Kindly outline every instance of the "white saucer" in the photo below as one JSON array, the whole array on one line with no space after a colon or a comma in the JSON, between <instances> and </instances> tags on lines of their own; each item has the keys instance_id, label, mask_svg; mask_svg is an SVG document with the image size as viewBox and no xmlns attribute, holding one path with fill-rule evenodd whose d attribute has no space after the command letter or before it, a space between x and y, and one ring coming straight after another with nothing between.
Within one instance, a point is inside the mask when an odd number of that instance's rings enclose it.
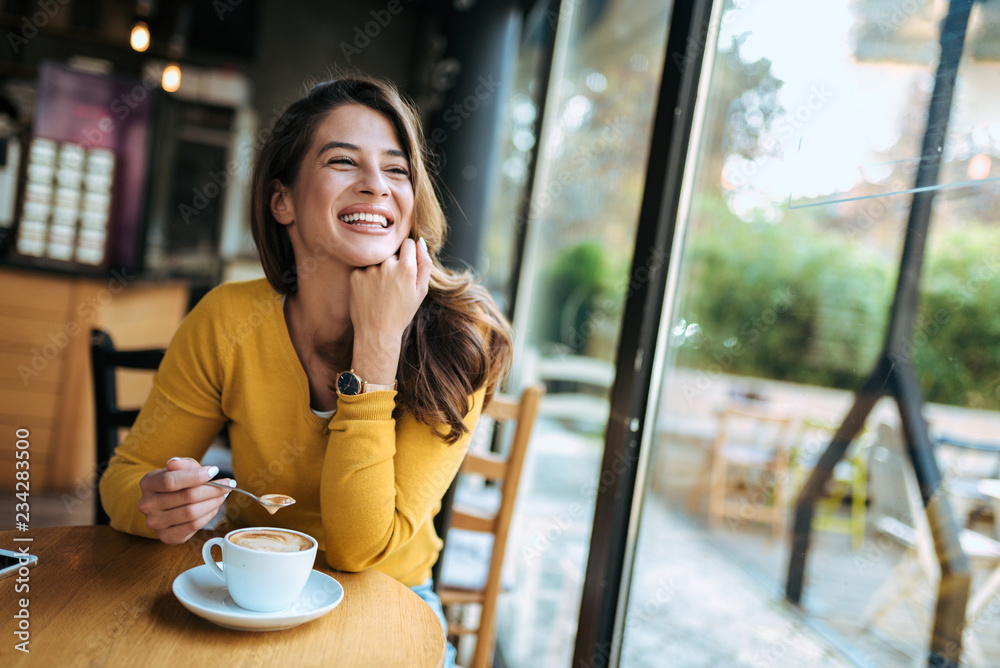
<instances>
[{"instance_id":1,"label":"white saucer","mask_svg":"<svg viewBox=\"0 0 1000 668\"><path fill-rule=\"evenodd\" d=\"M181 604L195 614L225 628L252 631L271 631L291 628L320 617L334 608L343 600L344 590L340 583L330 576L315 570L311 571L303 592L289 608L276 612L252 612L237 606L229 595L225 584L203 564L182 573L174 580L172 589Z\"/></svg>"}]
</instances>

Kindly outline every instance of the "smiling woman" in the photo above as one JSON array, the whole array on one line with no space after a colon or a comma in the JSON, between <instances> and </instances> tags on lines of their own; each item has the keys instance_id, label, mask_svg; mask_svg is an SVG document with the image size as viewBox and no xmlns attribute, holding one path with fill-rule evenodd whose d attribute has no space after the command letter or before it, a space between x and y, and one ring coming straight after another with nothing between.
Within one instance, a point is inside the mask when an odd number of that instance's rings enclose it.
<instances>
[{"instance_id":1,"label":"smiling woman","mask_svg":"<svg viewBox=\"0 0 1000 668\"><path fill-rule=\"evenodd\" d=\"M318 84L279 119L256 160L253 182L252 228L267 280L221 285L204 298L185 320L168 349L149 398L132 431L118 449L101 483L102 498L114 528L175 543L184 542L214 517L229 492L202 484L217 473L198 463L215 434L225 425L231 437L233 473L249 491L285 493L298 501L273 517L235 497L226 503L226 525L279 525L315 536L331 567L349 572L374 567L415 588L435 606L428 578L441 546L431 520L463 458L477 418L509 367L510 329L485 290L470 275L447 270L435 258L444 241L445 219L426 165L424 141L415 111L389 83L356 77ZM170 421L156 420L153 408L166 401L172 408Z\"/></svg>"},{"instance_id":2,"label":"smiling woman","mask_svg":"<svg viewBox=\"0 0 1000 668\"><path fill-rule=\"evenodd\" d=\"M414 199L413 187L409 179L410 169L408 156L399 145L394 128L386 117L365 105L347 104L330 111L316 130L313 140L291 186L275 179L271 183L271 212L276 221L285 226L296 256L305 258L321 249L330 255L331 261L323 264L318 272L298 272L301 281L318 273L341 279L354 268L379 264L397 251L410 233Z\"/></svg>"}]
</instances>

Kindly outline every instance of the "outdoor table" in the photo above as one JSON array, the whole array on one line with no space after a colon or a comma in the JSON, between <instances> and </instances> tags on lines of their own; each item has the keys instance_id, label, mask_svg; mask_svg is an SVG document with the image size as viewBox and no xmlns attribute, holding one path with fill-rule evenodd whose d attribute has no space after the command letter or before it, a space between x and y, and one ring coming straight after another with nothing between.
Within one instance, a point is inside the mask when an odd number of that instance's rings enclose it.
<instances>
[{"instance_id":1,"label":"outdoor table","mask_svg":"<svg viewBox=\"0 0 1000 668\"><path fill-rule=\"evenodd\" d=\"M420 597L393 578L373 569L357 573L338 572L326 567L324 554L318 554L315 569L336 579L345 589L343 602L323 616L290 629L264 632L226 629L192 613L177 600L171 588L176 576L202 563L201 546L211 533L203 531L185 544L170 546L155 540L126 535L106 526L75 526L0 532L0 546L11 551L27 545L39 560L26 577L14 576L0 581L0 607L5 613L0 627L0 666L19 666L213 666L279 665L284 666L442 666L445 654L445 636L438 617ZM27 609L28 654L16 648L20 620L14 616Z\"/></svg>"}]
</instances>

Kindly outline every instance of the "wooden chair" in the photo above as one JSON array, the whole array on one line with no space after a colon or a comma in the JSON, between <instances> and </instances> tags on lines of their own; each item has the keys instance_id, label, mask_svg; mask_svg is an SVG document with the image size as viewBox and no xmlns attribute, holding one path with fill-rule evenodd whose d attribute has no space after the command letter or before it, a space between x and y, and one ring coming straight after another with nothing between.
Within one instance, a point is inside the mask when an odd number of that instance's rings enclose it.
<instances>
[{"instance_id":1,"label":"wooden chair","mask_svg":"<svg viewBox=\"0 0 1000 668\"><path fill-rule=\"evenodd\" d=\"M446 548L442 554L438 594L450 618L455 618L454 609L476 603L481 609L478 623L473 629L462 623L449 623L449 636L476 635L476 644L471 667L484 668L492 659L495 637L495 616L509 527L517 494L523 462L544 389L540 385L526 388L518 398L497 394L483 412L496 422L513 424L514 433L506 456L485 452L468 452L453 487L459 486L458 480L475 475L492 485L483 489L499 492L499 504L493 511L469 504L459 492L451 509ZM448 556L461 548L463 531L492 538L492 545L478 562L482 572L477 576L464 573L460 583L449 571Z\"/></svg>"},{"instance_id":2,"label":"wooden chair","mask_svg":"<svg viewBox=\"0 0 1000 668\"><path fill-rule=\"evenodd\" d=\"M740 525L749 522L764 522L770 524L773 538L784 535L787 520L790 473L790 441L794 422L792 418L763 408L730 405L722 411L710 456L708 514L709 527L718 529L727 516ZM734 489L738 492L735 496L730 493Z\"/></svg>"},{"instance_id":3,"label":"wooden chair","mask_svg":"<svg viewBox=\"0 0 1000 668\"><path fill-rule=\"evenodd\" d=\"M927 617L929 605L920 592L920 586L929 586L934 591L940 576L940 569L930 528L912 465L904 450L903 436L899 426L880 423L876 431L876 440L871 457L871 502L870 515L876 530L893 539L905 549L902 558L895 566L883 585L873 594L862 617L861 626L866 627L878 624L886 614L901 602L906 603L918 619ZM1000 542L970 529L959 529L960 545L973 567L980 571L994 569L986 581L972 590L967 608L966 627L972 627L1000 586ZM981 654L973 633L966 640L971 656Z\"/></svg>"},{"instance_id":4,"label":"wooden chair","mask_svg":"<svg viewBox=\"0 0 1000 668\"><path fill-rule=\"evenodd\" d=\"M165 353L165 349L116 350L110 335L105 330L91 329L91 359L94 394L96 437L96 470L98 480L105 469L118 443L120 429L130 427L138 416L139 408L123 409L118 406L116 374L116 369L127 369L156 371ZM95 482L95 525L109 525L109 519L101 504L99 489Z\"/></svg>"},{"instance_id":5,"label":"wooden chair","mask_svg":"<svg viewBox=\"0 0 1000 668\"><path fill-rule=\"evenodd\" d=\"M849 447L847 454L835 467L826 489L827 494L816 502L812 529L820 531L830 531L850 534L853 550L863 547L865 533L868 489L868 458L874 435L863 429ZM796 498L820 456L833 439L839 425L809 417L799 421L791 451L791 464L794 491L791 498ZM849 516L844 516L842 510L849 500Z\"/></svg>"}]
</instances>

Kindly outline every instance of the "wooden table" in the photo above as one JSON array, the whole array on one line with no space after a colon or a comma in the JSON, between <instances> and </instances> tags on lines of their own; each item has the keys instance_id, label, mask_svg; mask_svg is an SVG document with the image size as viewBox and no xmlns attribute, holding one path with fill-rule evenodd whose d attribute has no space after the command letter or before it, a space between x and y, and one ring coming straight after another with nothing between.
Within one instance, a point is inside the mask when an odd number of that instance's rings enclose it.
<instances>
[{"instance_id":1,"label":"wooden table","mask_svg":"<svg viewBox=\"0 0 1000 668\"><path fill-rule=\"evenodd\" d=\"M213 666L414 666L438 667L444 663L445 639L439 620L430 607L406 586L376 570L345 574L328 568L321 552L315 568L336 578L346 590L342 603L324 616L291 629L267 632L236 631L220 627L184 609L171 590L173 580L183 572L202 563L200 549L210 535L204 531L183 545L168 546L157 541L123 534L104 526L77 526L0 532L0 547L14 550L27 544L39 558L38 565L29 570L27 592L17 592L17 576L0 581L0 610L5 611L0 626L0 665L7 666ZM21 598L28 599L29 642L27 654L15 648L19 621L12 616L22 609ZM14 538L33 538L32 542L14 542Z\"/></svg>"}]
</instances>

